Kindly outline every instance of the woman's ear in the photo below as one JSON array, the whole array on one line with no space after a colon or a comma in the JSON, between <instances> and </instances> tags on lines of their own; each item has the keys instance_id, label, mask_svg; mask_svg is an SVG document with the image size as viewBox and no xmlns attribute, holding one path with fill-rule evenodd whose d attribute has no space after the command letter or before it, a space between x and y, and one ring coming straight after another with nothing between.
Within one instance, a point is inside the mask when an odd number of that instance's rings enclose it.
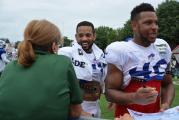
<instances>
[{"instance_id":1,"label":"woman's ear","mask_svg":"<svg viewBox=\"0 0 179 120\"><path fill-rule=\"evenodd\" d=\"M54 42L53 41L51 48L52 48L52 52L55 54L59 53L58 52L58 44Z\"/></svg>"}]
</instances>

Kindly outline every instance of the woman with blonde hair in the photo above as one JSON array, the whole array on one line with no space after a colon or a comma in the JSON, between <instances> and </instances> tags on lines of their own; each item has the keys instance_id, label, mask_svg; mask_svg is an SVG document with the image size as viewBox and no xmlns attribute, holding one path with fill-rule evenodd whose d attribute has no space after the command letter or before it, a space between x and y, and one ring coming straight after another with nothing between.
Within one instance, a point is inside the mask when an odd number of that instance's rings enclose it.
<instances>
[{"instance_id":1,"label":"woman with blonde hair","mask_svg":"<svg viewBox=\"0 0 179 120\"><path fill-rule=\"evenodd\" d=\"M8 64L1 76L0 81L0 119L3 120L55 120L65 120L71 117L79 117L81 113L81 108L80 104L82 101L80 90L74 70L70 60L66 57L61 55L57 55L58 45L61 40L61 35L59 29L52 23L46 20L32 20L25 29L24 34L24 40L20 44L18 50L18 59Z\"/></svg>"}]
</instances>

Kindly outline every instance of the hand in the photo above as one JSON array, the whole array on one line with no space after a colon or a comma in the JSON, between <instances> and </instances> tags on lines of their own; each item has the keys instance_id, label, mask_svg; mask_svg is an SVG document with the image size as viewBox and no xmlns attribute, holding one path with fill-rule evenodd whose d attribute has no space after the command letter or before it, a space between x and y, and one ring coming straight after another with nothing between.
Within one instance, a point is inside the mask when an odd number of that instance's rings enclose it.
<instances>
[{"instance_id":1,"label":"hand","mask_svg":"<svg viewBox=\"0 0 179 120\"><path fill-rule=\"evenodd\" d=\"M82 109L81 116L89 117L93 117L92 116L90 113L86 112L83 110Z\"/></svg>"},{"instance_id":2,"label":"hand","mask_svg":"<svg viewBox=\"0 0 179 120\"><path fill-rule=\"evenodd\" d=\"M154 90L156 89L151 87L147 87L143 88L145 87L140 87L134 94L133 102L136 104L145 105L150 104L156 102L157 97L158 95L158 91Z\"/></svg>"},{"instance_id":3,"label":"hand","mask_svg":"<svg viewBox=\"0 0 179 120\"><path fill-rule=\"evenodd\" d=\"M79 117L81 115L82 109L81 104L71 104L70 107L70 117Z\"/></svg>"},{"instance_id":4,"label":"hand","mask_svg":"<svg viewBox=\"0 0 179 120\"><path fill-rule=\"evenodd\" d=\"M119 118L115 118L115 120L133 120L133 119L129 114L125 114Z\"/></svg>"},{"instance_id":5,"label":"hand","mask_svg":"<svg viewBox=\"0 0 179 120\"><path fill-rule=\"evenodd\" d=\"M168 103L165 103L161 104L160 112L162 112L168 109L169 109L169 104Z\"/></svg>"},{"instance_id":6,"label":"hand","mask_svg":"<svg viewBox=\"0 0 179 120\"><path fill-rule=\"evenodd\" d=\"M114 109L115 111L116 104L111 102L109 102L107 107L108 109L113 111Z\"/></svg>"}]
</instances>

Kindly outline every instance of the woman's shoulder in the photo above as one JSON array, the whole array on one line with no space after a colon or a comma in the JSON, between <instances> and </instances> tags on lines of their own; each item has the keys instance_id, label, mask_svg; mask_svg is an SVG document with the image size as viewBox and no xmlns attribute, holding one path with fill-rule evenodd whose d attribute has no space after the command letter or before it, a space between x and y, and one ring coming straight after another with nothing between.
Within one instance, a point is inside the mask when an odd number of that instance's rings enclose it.
<instances>
[{"instance_id":1,"label":"woman's shoulder","mask_svg":"<svg viewBox=\"0 0 179 120\"><path fill-rule=\"evenodd\" d=\"M64 64L71 63L71 62L70 58L65 55L59 55L55 54L53 55L49 55L51 56L51 60L54 61L58 61L58 63L63 63Z\"/></svg>"}]
</instances>

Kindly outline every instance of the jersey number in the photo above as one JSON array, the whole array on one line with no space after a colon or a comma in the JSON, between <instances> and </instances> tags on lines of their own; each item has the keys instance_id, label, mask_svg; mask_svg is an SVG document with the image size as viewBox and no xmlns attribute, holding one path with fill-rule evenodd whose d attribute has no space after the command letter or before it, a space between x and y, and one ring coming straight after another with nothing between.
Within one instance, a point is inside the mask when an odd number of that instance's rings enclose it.
<instances>
[{"instance_id":1,"label":"jersey number","mask_svg":"<svg viewBox=\"0 0 179 120\"><path fill-rule=\"evenodd\" d=\"M163 75L165 72L165 70L161 69L163 70L158 69L161 68L162 65L166 65L167 67L167 62L163 59L159 60L156 64L156 65L153 66L153 71L154 69L155 76L151 76L149 75L153 72L149 70L150 62L144 64L143 66L143 70L140 71L140 69L138 72L137 67L134 68L129 71L129 73L131 76L132 77L143 76L145 80L146 78L147 80L152 79L150 78L155 77L155 79L159 79L159 80L163 79Z\"/></svg>"}]
</instances>

